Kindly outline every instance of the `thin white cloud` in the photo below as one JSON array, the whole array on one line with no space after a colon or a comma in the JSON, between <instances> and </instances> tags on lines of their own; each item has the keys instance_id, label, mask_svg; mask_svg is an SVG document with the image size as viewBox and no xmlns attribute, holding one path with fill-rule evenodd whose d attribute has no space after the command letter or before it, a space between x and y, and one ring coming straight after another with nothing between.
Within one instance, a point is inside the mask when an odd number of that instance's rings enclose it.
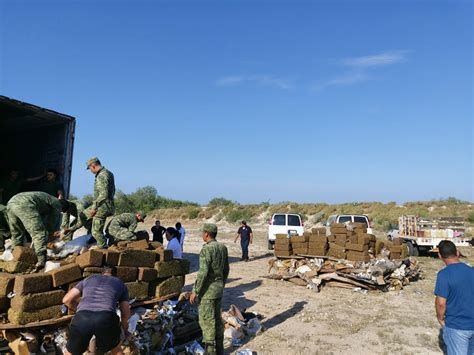
<instances>
[{"instance_id":1,"label":"thin white cloud","mask_svg":"<svg viewBox=\"0 0 474 355\"><path fill-rule=\"evenodd\" d=\"M371 79L366 73L362 72L350 72L352 73L347 73L336 77L321 81L315 84L311 89L313 91L320 91L328 87L337 86L348 86L363 82Z\"/></svg>"},{"instance_id":2,"label":"thin white cloud","mask_svg":"<svg viewBox=\"0 0 474 355\"><path fill-rule=\"evenodd\" d=\"M406 55L407 51L390 51L373 55L357 57L347 58L342 60L342 64L347 66L363 68L377 67L390 65L400 63L406 61Z\"/></svg>"},{"instance_id":3,"label":"thin white cloud","mask_svg":"<svg viewBox=\"0 0 474 355\"><path fill-rule=\"evenodd\" d=\"M269 75L242 75L240 76L229 76L220 78L214 83L218 86L233 86L240 85L246 83L253 83L260 86L269 86L274 87L285 90L292 88L292 85L285 79Z\"/></svg>"}]
</instances>

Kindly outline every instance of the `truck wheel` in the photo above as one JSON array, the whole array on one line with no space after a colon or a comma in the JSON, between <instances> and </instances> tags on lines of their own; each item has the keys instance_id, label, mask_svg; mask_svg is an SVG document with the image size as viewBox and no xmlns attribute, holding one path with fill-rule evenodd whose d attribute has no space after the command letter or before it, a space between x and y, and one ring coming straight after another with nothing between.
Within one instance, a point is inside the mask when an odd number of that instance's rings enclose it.
<instances>
[{"instance_id":1,"label":"truck wheel","mask_svg":"<svg viewBox=\"0 0 474 355\"><path fill-rule=\"evenodd\" d=\"M411 242L407 242L406 244L408 248L408 252L409 256L419 256L419 250L417 246L416 246Z\"/></svg>"},{"instance_id":2,"label":"truck wheel","mask_svg":"<svg viewBox=\"0 0 474 355\"><path fill-rule=\"evenodd\" d=\"M273 250L274 248L274 244L272 242L268 241L268 250Z\"/></svg>"}]
</instances>

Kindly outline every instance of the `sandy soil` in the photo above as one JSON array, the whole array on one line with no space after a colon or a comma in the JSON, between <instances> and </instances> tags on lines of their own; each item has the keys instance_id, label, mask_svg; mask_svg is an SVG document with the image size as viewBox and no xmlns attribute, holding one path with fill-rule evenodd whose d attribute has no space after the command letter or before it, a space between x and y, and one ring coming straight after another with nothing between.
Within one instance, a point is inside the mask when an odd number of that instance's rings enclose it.
<instances>
[{"instance_id":1,"label":"sandy soil","mask_svg":"<svg viewBox=\"0 0 474 355\"><path fill-rule=\"evenodd\" d=\"M273 256L268 251L265 231L265 227L254 228L255 241L250 250L251 262L240 262L241 252L240 245L233 242L238 226L221 225L218 239L226 244L229 250L231 270L222 305L226 309L232 304L260 313L265 317L262 322L265 329L263 333L251 339L247 339L241 348L226 348L228 353L247 348L262 354L442 354L439 341L440 328L435 316L433 291L437 272L444 266L440 260L430 257L419 257L425 272L425 278L408 286L404 290L385 293L375 292L364 294L347 289L325 287L319 294L291 283L266 279L261 277L267 274L268 262ZM202 242L197 226L183 224L187 231L184 250L185 256L192 261L192 274L187 277L186 288L190 289L195 279L198 266L198 257ZM474 264L474 249L462 250L467 257L463 261Z\"/></svg>"}]
</instances>

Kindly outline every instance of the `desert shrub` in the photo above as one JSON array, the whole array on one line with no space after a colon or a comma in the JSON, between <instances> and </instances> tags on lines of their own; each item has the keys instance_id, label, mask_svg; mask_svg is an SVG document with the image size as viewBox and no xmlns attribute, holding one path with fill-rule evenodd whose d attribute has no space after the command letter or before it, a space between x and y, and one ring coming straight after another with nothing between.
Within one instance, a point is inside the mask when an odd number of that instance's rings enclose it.
<instances>
[{"instance_id":1,"label":"desert shrub","mask_svg":"<svg viewBox=\"0 0 474 355\"><path fill-rule=\"evenodd\" d=\"M472 212L470 212L467 217L467 221L471 223L474 223L474 211Z\"/></svg>"},{"instance_id":2,"label":"desert shrub","mask_svg":"<svg viewBox=\"0 0 474 355\"><path fill-rule=\"evenodd\" d=\"M201 210L199 207L190 206L186 208L186 215L188 219L194 219L198 218L199 214Z\"/></svg>"},{"instance_id":3,"label":"desert shrub","mask_svg":"<svg viewBox=\"0 0 474 355\"><path fill-rule=\"evenodd\" d=\"M232 209L231 210L226 213L225 212L225 217L228 222L233 223L243 220L251 220L251 219L254 215L251 208L243 207L240 207Z\"/></svg>"},{"instance_id":4,"label":"desert shrub","mask_svg":"<svg viewBox=\"0 0 474 355\"><path fill-rule=\"evenodd\" d=\"M237 204L233 201L226 199L222 197L216 197L218 198L214 198L209 201L208 206L229 206Z\"/></svg>"}]
</instances>

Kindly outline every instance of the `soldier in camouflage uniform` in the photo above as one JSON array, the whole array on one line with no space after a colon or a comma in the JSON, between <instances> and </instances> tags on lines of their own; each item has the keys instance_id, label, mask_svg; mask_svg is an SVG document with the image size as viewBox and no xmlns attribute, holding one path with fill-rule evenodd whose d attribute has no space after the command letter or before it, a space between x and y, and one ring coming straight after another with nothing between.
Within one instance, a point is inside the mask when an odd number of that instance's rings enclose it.
<instances>
[{"instance_id":1,"label":"soldier in camouflage uniform","mask_svg":"<svg viewBox=\"0 0 474 355\"><path fill-rule=\"evenodd\" d=\"M73 240L72 239L74 232L82 227L86 228L90 235L91 224L92 220L87 217L84 207L81 201L77 200L68 200L68 206L67 211L63 214L62 218L61 231L63 232L63 236L62 240L67 241Z\"/></svg>"},{"instance_id":2,"label":"soldier in camouflage uniform","mask_svg":"<svg viewBox=\"0 0 474 355\"><path fill-rule=\"evenodd\" d=\"M38 258L38 262L37 267L41 267L45 264L47 256L47 247L48 237L58 234L61 213L67 210L67 201L58 199L44 192L23 192L12 197L7 204L7 214L11 235L12 247L18 246L23 244L25 232L28 232L31 236L35 252Z\"/></svg>"},{"instance_id":3,"label":"soldier in camouflage uniform","mask_svg":"<svg viewBox=\"0 0 474 355\"><path fill-rule=\"evenodd\" d=\"M224 334L224 329L221 314L221 305L224 287L228 277L229 271L228 252L225 245L216 241L217 231L217 226L214 224L204 224L202 231L202 240L207 243L203 247L200 253L199 265L200 265L196 280L190 298L192 304L199 302L198 310L199 314L199 322L203 335L203 345L205 346L206 354L224 354L224 348L223 342Z\"/></svg>"},{"instance_id":4,"label":"soldier in camouflage uniform","mask_svg":"<svg viewBox=\"0 0 474 355\"><path fill-rule=\"evenodd\" d=\"M138 239L135 232L138 222L143 222L146 216L143 212L139 211L135 213L123 213L119 215L113 217L109 223L106 229L106 234L109 239L109 244L119 240L123 241L127 240L129 241Z\"/></svg>"},{"instance_id":5,"label":"soldier in camouflage uniform","mask_svg":"<svg viewBox=\"0 0 474 355\"><path fill-rule=\"evenodd\" d=\"M89 218L92 218L92 236L96 239L98 247L103 249L107 247L106 239L103 233L106 218L113 215L115 210L114 201L115 190L114 175L102 166L98 158L94 157L87 161L87 168L95 175L94 194L94 200L91 206L85 211Z\"/></svg>"},{"instance_id":6,"label":"soldier in camouflage uniform","mask_svg":"<svg viewBox=\"0 0 474 355\"><path fill-rule=\"evenodd\" d=\"M6 206L0 204L0 252L4 252L4 247L5 241L6 239L10 238L10 232L8 222L7 211Z\"/></svg>"}]
</instances>

